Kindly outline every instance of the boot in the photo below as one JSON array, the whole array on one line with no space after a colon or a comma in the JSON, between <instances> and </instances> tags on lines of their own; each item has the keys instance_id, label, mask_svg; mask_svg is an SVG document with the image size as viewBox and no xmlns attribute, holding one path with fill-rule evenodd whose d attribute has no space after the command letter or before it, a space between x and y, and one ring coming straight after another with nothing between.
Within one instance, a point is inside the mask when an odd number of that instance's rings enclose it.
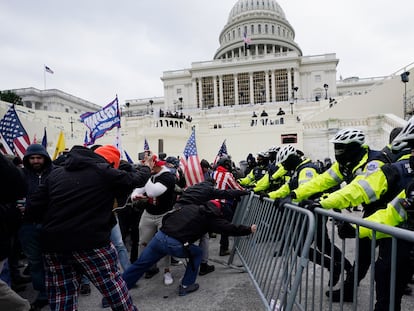
<instances>
[{"instance_id":1,"label":"boot","mask_svg":"<svg viewBox=\"0 0 414 311\"><path fill-rule=\"evenodd\" d=\"M344 282L344 289L343 298L343 302L353 302L353 284L346 282ZM340 289L338 289L332 291L332 302L340 302L340 293L341 295ZM326 294L327 297L331 296L330 295L330 291L327 291Z\"/></svg>"},{"instance_id":2,"label":"boot","mask_svg":"<svg viewBox=\"0 0 414 311\"><path fill-rule=\"evenodd\" d=\"M209 265L206 263L201 263L199 273L200 276L202 276L212 272L215 270L215 266L213 265Z\"/></svg>"},{"instance_id":3,"label":"boot","mask_svg":"<svg viewBox=\"0 0 414 311\"><path fill-rule=\"evenodd\" d=\"M338 282L340 278L341 274L341 263L337 262L335 263L334 264L333 273L331 274L332 276L328 283L328 287L329 285L330 287L332 282L332 286L335 286Z\"/></svg>"}]
</instances>

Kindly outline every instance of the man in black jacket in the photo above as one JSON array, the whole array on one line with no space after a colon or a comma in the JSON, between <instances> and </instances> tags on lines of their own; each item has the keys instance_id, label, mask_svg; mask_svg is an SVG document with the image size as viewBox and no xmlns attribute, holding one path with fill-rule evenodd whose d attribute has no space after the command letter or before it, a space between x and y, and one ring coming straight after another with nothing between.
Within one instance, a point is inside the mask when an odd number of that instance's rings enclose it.
<instances>
[{"instance_id":1,"label":"man in black jacket","mask_svg":"<svg viewBox=\"0 0 414 311\"><path fill-rule=\"evenodd\" d=\"M12 236L15 229L11 227L14 212L13 209L16 209L16 203L17 199L25 194L26 190L26 185L23 176L15 165L1 154L0 155L0 173L2 177L0 180L0 258L0 271L2 270L4 261L9 255ZM0 310L14 310L21 311L29 310L30 306L29 302L21 297L16 293L4 282L0 279Z\"/></svg>"},{"instance_id":2,"label":"man in black jacket","mask_svg":"<svg viewBox=\"0 0 414 311\"><path fill-rule=\"evenodd\" d=\"M136 282L140 279L147 269L166 255L170 255L180 258L189 258L189 263L186 268L186 271L179 287L179 295L182 296L197 290L200 286L195 282L202 257L202 249L193 243L209 232L214 232L237 236L248 235L256 231L256 225L246 226L232 224L221 216L220 201L207 201L216 198L230 197L235 198L248 193L242 190L222 190L214 189L213 183L209 182L202 182L186 189L172 211L168 213L163 217L161 229L155 235L137 260L123 273L123 277L127 284L128 288L132 288Z\"/></svg>"},{"instance_id":3,"label":"man in black jacket","mask_svg":"<svg viewBox=\"0 0 414 311\"><path fill-rule=\"evenodd\" d=\"M94 285L107 300L114 310L136 310L131 298L117 268L117 256L115 248L110 242L110 234L115 221L112 209L119 189L132 191L133 188L143 186L150 177L150 169L154 162L150 159L146 159L146 165L142 166L139 171L129 172L118 170L120 159L120 152L113 146L108 145L97 148L94 152L86 147L74 146L69 153L63 167L54 169L39 189L32 197L32 204L26 212L34 219L42 224L41 240L43 249L46 272L46 286L51 310L73 310L77 309L78 288L82 274L87 275Z\"/></svg>"}]
</instances>

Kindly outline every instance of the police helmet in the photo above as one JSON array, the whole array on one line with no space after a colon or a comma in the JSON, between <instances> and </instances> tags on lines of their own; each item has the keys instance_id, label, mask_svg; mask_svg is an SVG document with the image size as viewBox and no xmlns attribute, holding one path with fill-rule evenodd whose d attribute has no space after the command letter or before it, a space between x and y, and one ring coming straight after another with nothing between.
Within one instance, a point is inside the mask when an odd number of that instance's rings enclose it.
<instances>
[{"instance_id":1,"label":"police helmet","mask_svg":"<svg viewBox=\"0 0 414 311\"><path fill-rule=\"evenodd\" d=\"M364 144L365 140L365 135L362 130L357 129L353 128L346 128L348 129L343 129L336 133L336 135L329 141L333 143L345 144L356 143L360 145Z\"/></svg>"},{"instance_id":2,"label":"police helmet","mask_svg":"<svg viewBox=\"0 0 414 311\"><path fill-rule=\"evenodd\" d=\"M412 145L414 144L414 116L409 119L407 123L400 132L394 139L392 143L392 149L395 150L400 150L404 148L409 142L411 146Z\"/></svg>"},{"instance_id":3,"label":"police helmet","mask_svg":"<svg viewBox=\"0 0 414 311\"><path fill-rule=\"evenodd\" d=\"M296 149L291 145L287 145L282 147L281 147L277 154L276 161L276 163L282 163L286 161L290 155L296 155Z\"/></svg>"}]
</instances>

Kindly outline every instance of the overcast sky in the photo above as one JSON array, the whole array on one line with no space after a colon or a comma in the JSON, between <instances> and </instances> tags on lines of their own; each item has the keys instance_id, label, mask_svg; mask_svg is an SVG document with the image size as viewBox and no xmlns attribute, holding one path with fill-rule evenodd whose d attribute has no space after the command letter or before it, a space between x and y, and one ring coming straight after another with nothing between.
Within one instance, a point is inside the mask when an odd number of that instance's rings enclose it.
<instances>
[{"instance_id":1,"label":"overcast sky","mask_svg":"<svg viewBox=\"0 0 414 311\"><path fill-rule=\"evenodd\" d=\"M236 0L124 0L117 1L101 0L75 0L67 1L45 0L0 0L0 90L28 87L44 88L44 65L50 67L55 73L46 75L46 88L55 88L100 105L107 105L117 94L121 103L129 99L163 96L163 86L160 79L163 71L189 68L192 62L212 60L219 45L218 37L227 21L228 15ZM295 30L297 42L305 56L335 52L340 61L336 72L344 78L351 76L367 77L388 75L414 62L414 33L412 23L414 0L389 1L383 0L278 0L288 20Z\"/></svg>"}]
</instances>

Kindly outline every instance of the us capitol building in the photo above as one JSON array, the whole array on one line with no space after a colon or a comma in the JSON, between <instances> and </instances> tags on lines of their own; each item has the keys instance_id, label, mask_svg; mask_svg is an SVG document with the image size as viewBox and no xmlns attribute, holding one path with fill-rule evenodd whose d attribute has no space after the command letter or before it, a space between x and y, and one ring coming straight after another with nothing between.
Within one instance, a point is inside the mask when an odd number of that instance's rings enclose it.
<instances>
[{"instance_id":1,"label":"us capitol building","mask_svg":"<svg viewBox=\"0 0 414 311\"><path fill-rule=\"evenodd\" d=\"M413 80L402 82L402 74L410 72L413 66L409 64L384 77L363 78L353 77L336 80L338 60L335 53L304 56L299 44L295 42L295 31L279 4L273 0L240 0L235 3L219 36L220 44L212 60L192 62L189 68L163 72L161 79L164 86L164 97L130 99L122 103L121 140L123 148L136 160L146 137L152 150L170 155L181 156L192 128L196 130L196 140L199 157L212 161L225 138L229 153L236 162L245 159L248 153L257 153L275 145L291 143L315 160L333 156L333 147L328 140L340 129L346 127L358 127L367 134L367 142L373 149L381 149L388 141L388 136L393 127L402 126L413 110ZM60 129L64 131L67 147L83 143L86 128L79 120L79 114L88 111L98 111L101 107L56 89L40 90L32 88L13 89L22 99L25 107L16 107L20 118L31 138L35 134L41 139L43 127L47 127L49 144L48 150L52 155ZM114 143L116 129L96 141L100 144ZM0 113L4 116L7 106L3 101L0 106Z\"/></svg>"}]
</instances>

